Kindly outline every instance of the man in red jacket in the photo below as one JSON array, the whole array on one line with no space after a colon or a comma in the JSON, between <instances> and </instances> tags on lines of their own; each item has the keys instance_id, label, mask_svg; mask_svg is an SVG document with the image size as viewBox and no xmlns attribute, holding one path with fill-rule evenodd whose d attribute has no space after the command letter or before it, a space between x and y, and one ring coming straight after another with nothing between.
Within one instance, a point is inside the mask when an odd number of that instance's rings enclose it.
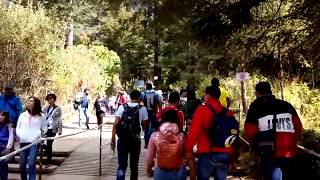
<instances>
[{"instance_id":1,"label":"man in red jacket","mask_svg":"<svg viewBox=\"0 0 320 180\"><path fill-rule=\"evenodd\" d=\"M223 109L223 107L219 101L220 93L220 88L215 86L211 86L206 88L205 105L199 106L195 112L190 128L189 134L187 136L185 146L186 157L189 163L190 171L190 179L192 180L196 179L196 169L193 152L193 147L197 144L199 158L198 159L197 175L199 180L209 180L210 176L213 175L215 180L224 180L226 179L231 160L231 156L233 152L233 147L219 147L215 146L210 143L209 134L208 132L210 128L215 114L213 112L209 107L210 106L219 114ZM226 116L235 116L232 112L228 111Z\"/></svg>"},{"instance_id":2,"label":"man in red jacket","mask_svg":"<svg viewBox=\"0 0 320 180\"><path fill-rule=\"evenodd\" d=\"M260 82L255 86L257 99L250 105L245 124L245 131L246 137L251 143L256 154L258 155L263 171L264 178L268 180L286 179L295 179L292 171L293 159L297 154L297 142L301 140L302 125L296 111L292 105L285 101L277 99L272 94L271 87L268 82Z\"/></svg>"}]
</instances>

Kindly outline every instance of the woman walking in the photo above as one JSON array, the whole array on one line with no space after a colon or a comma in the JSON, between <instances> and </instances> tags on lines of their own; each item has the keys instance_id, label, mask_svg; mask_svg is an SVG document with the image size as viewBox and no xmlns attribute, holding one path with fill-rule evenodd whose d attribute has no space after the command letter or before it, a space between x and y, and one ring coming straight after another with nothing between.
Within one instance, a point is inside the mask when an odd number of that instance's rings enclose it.
<instances>
[{"instance_id":1,"label":"woman walking","mask_svg":"<svg viewBox=\"0 0 320 180\"><path fill-rule=\"evenodd\" d=\"M160 122L160 126L158 130L154 132L151 136L147 152L147 171L148 175L152 176L152 168L155 164L154 163L154 159L156 159L156 163L154 175L154 180L186 180L187 173L183 151L184 136L181 124L179 118L178 114L178 110L169 110L164 113L162 118Z\"/></svg>"},{"instance_id":2,"label":"woman walking","mask_svg":"<svg viewBox=\"0 0 320 180\"><path fill-rule=\"evenodd\" d=\"M27 146L34 142L38 140L46 133L47 129L47 125L45 117L42 113L40 100L33 96L28 99L26 106L26 111L22 113L19 117L16 130L17 135L20 140L20 148ZM35 144L20 153L20 171L22 180L27 180L27 171L26 166L28 162L29 174L29 180L36 180L36 160L39 150L40 144Z\"/></svg>"},{"instance_id":3,"label":"woman walking","mask_svg":"<svg viewBox=\"0 0 320 180\"><path fill-rule=\"evenodd\" d=\"M61 109L60 107L56 105L57 96L54 94L48 94L46 97L47 103L48 101L48 106L45 107L44 110L48 130L46 134L47 137L55 137L57 133L60 135L62 134L62 126L61 113ZM47 165L49 165L51 164L52 156L52 145L54 140L47 140L47 144L44 146L46 151L47 159Z\"/></svg>"},{"instance_id":4,"label":"woman walking","mask_svg":"<svg viewBox=\"0 0 320 180\"><path fill-rule=\"evenodd\" d=\"M14 140L14 136L13 129L11 125L8 112L1 112L0 115L0 156L4 156L10 153L13 146ZM0 180L7 180L8 178L8 163L5 159L5 161L0 162Z\"/></svg>"}]
</instances>

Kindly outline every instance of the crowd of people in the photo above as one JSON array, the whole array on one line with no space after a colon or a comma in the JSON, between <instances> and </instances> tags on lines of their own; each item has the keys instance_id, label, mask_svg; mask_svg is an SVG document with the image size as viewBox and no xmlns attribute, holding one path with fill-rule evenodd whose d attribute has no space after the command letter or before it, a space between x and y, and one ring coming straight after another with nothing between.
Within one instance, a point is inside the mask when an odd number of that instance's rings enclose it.
<instances>
[{"instance_id":1,"label":"crowd of people","mask_svg":"<svg viewBox=\"0 0 320 180\"><path fill-rule=\"evenodd\" d=\"M147 150L146 164L147 168L147 174L157 180L185 180L187 176L187 166L189 166L189 174L191 180L195 179L206 180L213 176L215 180L225 180L232 164L239 150L235 143L239 140L239 123L235 116L235 112L230 111L231 99L227 91L221 87L218 79L213 78L210 85L205 90L204 95L201 100L196 98L195 90L188 90L187 93L170 92L167 103L163 104L162 96L152 89L152 85L147 83L144 92L133 90L130 94L130 100L120 105L115 115L116 119L113 126L111 142L111 150L117 148L118 158L117 180L124 180L128 164L128 158L130 154L130 180L138 180L138 166L141 149L141 132L144 131L144 146ZM296 111L291 104L280 99L276 99L268 82L259 82L255 87L257 99L250 105L244 128L245 137L252 145L256 159L261 164L263 179L268 180L294 179L291 166L297 154L297 145L301 137L302 125ZM187 97L185 101L182 96ZM116 143L116 135L118 138Z\"/></svg>"},{"instance_id":2,"label":"crowd of people","mask_svg":"<svg viewBox=\"0 0 320 180\"><path fill-rule=\"evenodd\" d=\"M53 137L57 134L61 135L62 131L61 108L55 104L57 99L56 94L49 93L45 98L48 104L43 107L39 98L34 96L30 96L27 101L23 109L23 104L20 99L16 94L14 84L9 83L5 86L4 91L0 97L0 155L3 156L8 154L14 151L14 143L19 143L21 148L28 146L32 146L20 153L20 172L22 180L36 180L36 162L41 143L35 144L31 144L43 137ZM13 158L9 158L0 162L0 180L8 180L8 162ZM45 153L47 157L47 162L48 167L51 163L52 157L52 148L53 140L48 140L44 146ZM27 173L27 172L29 173L29 178ZM28 166L28 172L27 169L27 164Z\"/></svg>"},{"instance_id":3,"label":"crowd of people","mask_svg":"<svg viewBox=\"0 0 320 180\"><path fill-rule=\"evenodd\" d=\"M97 117L97 124L101 125L106 114L114 114L115 120L112 130L111 148L114 152L117 148L118 158L117 180L125 180L129 158L131 171L130 180L138 180L138 166L142 146L147 150L146 160L147 174L157 180L185 180L187 176L187 166L189 166L189 175L191 180L197 179L206 180L213 176L215 180L225 180L238 151L237 141L239 140L239 123L235 117L235 113L229 109L232 103L227 90L221 87L218 79L213 78L210 85L206 88L203 97L197 99L195 90L170 91L167 100L161 94L154 90L152 84L146 83L144 91L133 90L129 95L121 88L116 95L107 99L103 94L98 94L93 104L93 109ZM297 144L300 140L302 131L302 125L297 113L291 104L273 97L271 87L268 82L259 82L255 87L257 99L250 105L244 127L245 137L251 144L257 159L261 165L264 179L269 180L294 179L294 173L291 172L294 159L297 154ZM39 98L32 96L28 98L24 108L20 99L15 92L13 84L9 83L5 86L4 91L0 97L0 155L4 156L14 150L14 143L20 143L20 148L30 145L41 137L54 137L62 134L61 108L56 105L57 96L50 92L45 98L48 104L43 107ZM35 144L20 153L20 171L22 180L36 180L36 160L41 144ZM85 88L74 100L74 107L79 113L79 127L84 123L89 130L89 108L90 102L89 89ZM46 164L50 165L52 158L52 148L53 140L48 140L43 146L47 159ZM8 160L0 162L0 179L8 180ZM144 137L144 143L141 147L141 135L143 131ZM29 176L27 177L27 164Z\"/></svg>"}]
</instances>

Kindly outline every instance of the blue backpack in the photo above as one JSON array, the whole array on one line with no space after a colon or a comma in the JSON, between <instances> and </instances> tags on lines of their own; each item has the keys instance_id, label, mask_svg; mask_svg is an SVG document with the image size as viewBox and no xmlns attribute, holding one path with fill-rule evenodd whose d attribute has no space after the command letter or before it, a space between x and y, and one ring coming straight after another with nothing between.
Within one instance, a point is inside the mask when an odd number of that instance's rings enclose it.
<instances>
[{"instance_id":1,"label":"blue backpack","mask_svg":"<svg viewBox=\"0 0 320 180\"><path fill-rule=\"evenodd\" d=\"M228 109L227 108L223 108L223 110L219 113L215 111L215 109L211 106L207 104L207 106L214 114L213 120L208 132L209 133L209 137L211 144L212 145L216 147L228 147L232 146L232 144L238 140L239 134L239 123L235 118L234 116L227 116Z\"/></svg>"}]
</instances>

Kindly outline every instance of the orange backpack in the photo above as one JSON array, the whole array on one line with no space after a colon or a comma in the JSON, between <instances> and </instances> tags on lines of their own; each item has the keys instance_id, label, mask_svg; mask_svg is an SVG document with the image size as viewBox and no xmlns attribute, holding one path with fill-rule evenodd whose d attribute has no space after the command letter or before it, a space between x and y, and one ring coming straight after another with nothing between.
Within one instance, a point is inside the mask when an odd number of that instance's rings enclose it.
<instances>
[{"instance_id":1,"label":"orange backpack","mask_svg":"<svg viewBox=\"0 0 320 180\"><path fill-rule=\"evenodd\" d=\"M171 133L163 134L160 132L160 137L158 142L156 158L157 164L159 168L166 170L176 170L180 169L183 163L182 147L183 133L175 134Z\"/></svg>"}]
</instances>

